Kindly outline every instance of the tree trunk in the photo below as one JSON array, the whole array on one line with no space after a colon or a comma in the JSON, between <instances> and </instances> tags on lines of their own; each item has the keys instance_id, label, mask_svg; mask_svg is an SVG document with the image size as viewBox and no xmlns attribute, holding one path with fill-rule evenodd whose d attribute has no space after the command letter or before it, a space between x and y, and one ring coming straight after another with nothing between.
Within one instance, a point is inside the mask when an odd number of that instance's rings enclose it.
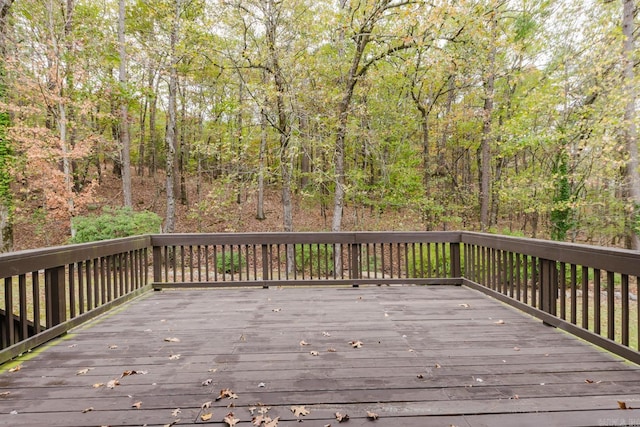
<instances>
[{"instance_id":1,"label":"tree trunk","mask_svg":"<svg viewBox=\"0 0 640 427\"><path fill-rule=\"evenodd\" d=\"M266 112L263 107L260 112L260 128L261 136L259 152L258 177L258 189L257 206L256 219L261 220L267 219L264 212L264 181L265 159L267 143L267 125Z\"/></svg>"},{"instance_id":2,"label":"tree trunk","mask_svg":"<svg viewBox=\"0 0 640 427\"><path fill-rule=\"evenodd\" d=\"M10 169L11 149L10 144L6 136L6 131L10 124L10 119L8 111L0 110L0 253L12 251L13 247L13 237L14 207L13 197L10 186L13 179ZM6 17L14 0L0 0L0 102L5 103L7 96L5 59L6 53Z\"/></svg>"},{"instance_id":3,"label":"tree trunk","mask_svg":"<svg viewBox=\"0 0 640 427\"><path fill-rule=\"evenodd\" d=\"M484 93L483 124L481 144L481 157L480 208L480 219L481 231L486 231L490 224L489 212L491 195L491 162L492 120L494 105L495 65L495 57L496 53L495 40L497 25L497 18L494 16L491 23L491 44L489 53L487 77L484 83Z\"/></svg>"},{"instance_id":4,"label":"tree trunk","mask_svg":"<svg viewBox=\"0 0 640 427\"><path fill-rule=\"evenodd\" d=\"M125 40L125 0L119 0L118 36L119 52L120 59L119 70L120 96L120 136L122 172L123 202L125 207L132 207L132 196L130 158L130 141L128 117L127 90L126 91L127 81L126 68L127 62Z\"/></svg>"},{"instance_id":5,"label":"tree trunk","mask_svg":"<svg viewBox=\"0 0 640 427\"><path fill-rule=\"evenodd\" d=\"M635 26L634 22L635 6L635 0L623 0L623 33L625 37L624 44L624 80L627 103L625 107L624 122L624 136L627 147L629 158L626 168L627 177L626 177L628 192L632 206L626 228L630 247L636 250L640 250L640 208L640 178L638 152L638 143L636 123L636 112L635 108L636 98L634 63L634 36Z\"/></svg>"},{"instance_id":6,"label":"tree trunk","mask_svg":"<svg viewBox=\"0 0 640 427\"><path fill-rule=\"evenodd\" d=\"M176 202L174 192L174 179L176 147L176 103L178 78L177 71L178 58L176 52L176 48L178 40L179 25L181 4L181 0L176 0L174 21L172 25L170 36L170 67L169 71L167 125L165 138L166 154L166 215L164 229L164 233L171 233L175 231L175 216Z\"/></svg>"}]
</instances>

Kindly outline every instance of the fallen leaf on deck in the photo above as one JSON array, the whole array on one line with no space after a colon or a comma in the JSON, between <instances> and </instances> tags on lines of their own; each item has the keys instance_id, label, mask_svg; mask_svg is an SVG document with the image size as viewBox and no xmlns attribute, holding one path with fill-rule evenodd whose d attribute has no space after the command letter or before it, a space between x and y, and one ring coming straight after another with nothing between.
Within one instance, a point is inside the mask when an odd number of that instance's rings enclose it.
<instances>
[{"instance_id":1,"label":"fallen leaf on deck","mask_svg":"<svg viewBox=\"0 0 640 427\"><path fill-rule=\"evenodd\" d=\"M8 391L6 391L1 393L0 394L0 398L9 396L12 393Z\"/></svg>"},{"instance_id":2,"label":"fallen leaf on deck","mask_svg":"<svg viewBox=\"0 0 640 427\"><path fill-rule=\"evenodd\" d=\"M585 383L590 384L594 383L594 381L590 379L586 379L585 382Z\"/></svg>"},{"instance_id":3,"label":"fallen leaf on deck","mask_svg":"<svg viewBox=\"0 0 640 427\"><path fill-rule=\"evenodd\" d=\"M94 368L84 368L86 369L82 369L76 372L76 375L84 375L88 373L89 371L93 369Z\"/></svg>"},{"instance_id":4,"label":"fallen leaf on deck","mask_svg":"<svg viewBox=\"0 0 640 427\"><path fill-rule=\"evenodd\" d=\"M515 350L513 351L520 351L520 349L521 348L517 347L512 348Z\"/></svg>"},{"instance_id":5,"label":"fallen leaf on deck","mask_svg":"<svg viewBox=\"0 0 640 427\"><path fill-rule=\"evenodd\" d=\"M252 422L253 425L258 427L262 425L262 424L272 420L271 419L271 418L265 415L261 414L260 415L253 417Z\"/></svg>"},{"instance_id":6,"label":"fallen leaf on deck","mask_svg":"<svg viewBox=\"0 0 640 427\"><path fill-rule=\"evenodd\" d=\"M112 379L114 380L110 380L107 384L107 387L112 389L121 384L119 382L117 379Z\"/></svg>"},{"instance_id":7,"label":"fallen leaf on deck","mask_svg":"<svg viewBox=\"0 0 640 427\"><path fill-rule=\"evenodd\" d=\"M627 403L623 401L622 401L617 401L619 409L625 410L629 409L633 409L625 404Z\"/></svg>"},{"instance_id":8,"label":"fallen leaf on deck","mask_svg":"<svg viewBox=\"0 0 640 427\"><path fill-rule=\"evenodd\" d=\"M169 360L176 360L180 359L181 355L179 354L174 354L176 355L171 355L169 356Z\"/></svg>"},{"instance_id":9,"label":"fallen leaf on deck","mask_svg":"<svg viewBox=\"0 0 640 427\"><path fill-rule=\"evenodd\" d=\"M297 418L298 417L308 415L310 412L303 406L291 406L290 408L291 410Z\"/></svg>"},{"instance_id":10,"label":"fallen leaf on deck","mask_svg":"<svg viewBox=\"0 0 640 427\"><path fill-rule=\"evenodd\" d=\"M123 378L127 376L136 375L141 374L139 375L143 375L147 373L147 371L146 371L127 370L122 373L121 378Z\"/></svg>"},{"instance_id":11,"label":"fallen leaf on deck","mask_svg":"<svg viewBox=\"0 0 640 427\"><path fill-rule=\"evenodd\" d=\"M261 406L261 407L258 411L258 413L263 414L263 415L268 413L267 412L272 408L269 406ZM259 405L262 405L260 402Z\"/></svg>"},{"instance_id":12,"label":"fallen leaf on deck","mask_svg":"<svg viewBox=\"0 0 640 427\"><path fill-rule=\"evenodd\" d=\"M310 354L313 356L319 356L319 352L317 351L310 351Z\"/></svg>"},{"instance_id":13,"label":"fallen leaf on deck","mask_svg":"<svg viewBox=\"0 0 640 427\"><path fill-rule=\"evenodd\" d=\"M361 348L363 344L363 342L359 341L352 341L348 343L354 348Z\"/></svg>"},{"instance_id":14,"label":"fallen leaf on deck","mask_svg":"<svg viewBox=\"0 0 640 427\"><path fill-rule=\"evenodd\" d=\"M458 306L465 308L469 308L471 306L467 303L460 303L462 304L458 304Z\"/></svg>"},{"instance_id":15,"label":"fallen leaf on deck","mask_svg":"<svg viewBox=\"0 0 640 427\"><path fill-rule=\"evenodd\" d=\"M372 420L377 420L379 417L380 416L376 413L369 411L367 411L367 418L368 418Z\"/></svg>"},{"instance_id":16,"label":"fallen leaf on deck","mask_svg":"<svg viewBox=\"0 0 640 427\"><path fill-rule=\"evenodd\" d=\"M328 347L327 352L336 352L338 351L334 348L329 348Z\"/></svg>"},{"instance_id":17,"label":"fallen leaf on deck","mask_svg":"<svg viewBox=\"0 0 640 427\"><path fill-rule=\"evenodd\" d=\"M131 405L131 407L136 409L140 409L140 408L142 404L142 402L140 401L137 402Z\"/></svg>"},{"instance_id":18,"label":"fallen leaf on deck","mask_svg":"<svg viewBox=\"0 0 640 427\"><path fill-rule=\"evenodd\" d=\"M18 365L10 369L9 370L8 372L12 373L20 371L22 369L22 365Z\"/></svg>"},{"instance_id":19,"label":"fallen leaf on deck","mask_svg":"<svg viewBox=\"0 0 640 427\"><path fill-rule=\"evenodd\" d=\"M505 324L504 320L501 319L495 322L493 322L497 325L501 325Z\"/></svg>"},{"instance_id":20,"label":"fallen leaf on deck","mask_svg":"<svg viewBox=\"0 0 640 427\"><path fill-rule=\"evenodd\" d=\"M177 408L173 410L171 414L173 417L177 417L179 413L180 414L181 413L181 409L179 408Z\"/></svg>"},{"instance_id":21,"label":"fallen leaf on deck","mask_svg":"<svg viewBox=\"0 0 640 427\"><path fill-rule=\"evenodd\" d=\"M116 345L109 345L108 348L114 350L112 349L116 349L119 347Z\"/></svg>"},{"instance_id":22,"label":"fallen leaf on deck","mask_svg":"<svg viewBox=\"0 0 640 427\"><path fill-rule=\"evenodd\" d=\"M424 375L422 374L418 374L417 377L419 379L423 379L424 377Z\"/></svg>"},{"instance_id":23,"label":"fallen leaf on deck","mask_svg":"<svg viewBox=\"0 0 640 427\"><path fill-rule=\"evenodd\" d=\"M267 421L265 422L264 427L278 427L279 417L277 417L269 421Z\"/></svg>"},{"instance_id":24,"label":"fallen leaf on deck","mask_svg":"<svg viewBox=\"0 0 640 427\"><path fill-rule=\"evenodd\" d=\"M228 389L222 389L219 394L219 396L215 399L218 400L225 398L232 399L237 399L238 397L232 390L227 388Z\"/></svg>"},{"instance_id":25,"label":"fallen leaf on deck","mask_svg":"<svg viewBox=\"0 0 640 427\"><path fill-rule=\"evenodd\" d=\"M212 381L212 379L206 379L206 380L202 382L202 386L207 386L211 385Z\"/></svg>"},{"instance_id":26,"label":"fallen leaf on deck","mask_svg":"<svg viewBox=\"0 0 640 427\"><path fill-rule=\"evenodd\" d=\"M234 417L233 411L227 414L227 415L223 420L227 425L231 427L236 425L239 421L240 423L240 419Z\"/></svg>"},{"instance_id":27,"label":"fallen leaf on deck","mask_svg":"<svg viewBox=\"0 0 640 427\"><path fill-rule=\"evenodd\" d=\"M213 413L211 412L209 413L205 413L201 415L200 419L203 421L208 421L212 419Z\"/></svg>"},{"instance_id":28,"label":"fallen leaf on deck","mask_svg":"<svg viewBox=\"0 0 640 427\"><path fill-rule=\"evenodd\" d=\"M201 409L207 409L211 407L212 403L212 401L208 401L206 402L201 405Z\"/></svg>"},{"instance_id":29,"label":"fallen leaf on deck","mask_svg":"<svg viewBox=\"0 0 640 427\"><path fill-rule=\"evenodd\" d=\"M99 388L105 385L104 383L96 383L91 387L95 388Z\"/></svg>"},{"instance_id":30,"label":"fallen leaf on deck","mask_svg":"<svg viewBox=\"0 0 640 427\"><path fill-rule=\"evenodd\" d=\"M340 423L344 422L349 420L349 415L347 414L342 414L338 412L335 413L336 420Z\"/></svg>"},{"instance_id":31,"label":"fallen leaf on deck","mask_svg":"<svg viewBox=\"0 0 640 427\"><path fill-rule=\"evenodd\" d=\"M164 339L165 342L172 342L172 343L176 342L180 342L180 339L175 337L169 337Z\"/></svg>"},{"instance_id":32,"label":"fallen leaf on deck","mask_svg":"<svg viewBox=\"0 0 640 427\"><path fill-rule=\"evenodd\" d=\"M274 312L280 312L281 310L281 308L275 308L271 310Z\"/></svg>"},{"instance_id":33,"label":"fallen leaf on deck","mask_svg":"<svg viewBox=\"0 0 640 427\"><path fill-rule=\"evenodd\" d=\"M441 367L442 366L438 363L436 363L435 366L436 369L440 369Z\"/></svg>"},{"instance_id":34,"label":"fallen leaf on deck","mask_svg":"<svg viewBox=\"0 0 640 427\"><path fill-rule=\"evenodd\" d=\"M77 344L72 344L67 346L69 347L67 348L73 348L77 347Z\"/></svg>"},{"instance_id":35,"label":"fallen leaf on deck","mask_svg":"<svg viewBox=\"0 0 640 427\"><path fill-rule=\"evenodd\" d=\"M244 334L241 334L241 336L239 338L240 341L246 341L246 338Z\"/></svg>"},{"instance_id":36,"label":"fallen leaf on deck","mask_svg":"<svg viewBox=\"0 0 640 427\"><path fill-rule=\"evenodd\" d=\"M175 420L168 424L166 424L162 427L171 427L175 425L181 421L182 420L178 419L176 420Z\"/></svg>"},{"instance_id":37,"label":"fallen leaf on deck","mask_svg":"<svg viewBox=\"0 0 640 427\"><path fill-rule=\"evenodd\" d=\"M264 382L260 382L258 385L259 388L263 388L267 386L266 385Z\"/></svg>"},{"instance_id":38,"label":"fallen leaf on deck","mask_svg":"<svg viewBox=\"0 0 640 427\"><path fill-rule=\"evenodd\" d=\"M94 408L93 407L90 407L86 408L81 411L82 413L86 413L94 410Z\"/></svg>"},{"instance_id":39,"label":"fallen leaf on deck","mask_svg":"<svg viewBox=\"0 0 640 427\"><path fill-rule=\"evenodd\" d=\"M213 373L217 372L217 368L211 368L213 369L209 369L208 372Z\"/></svg>"},{"instance_id":40,"label":"fallen leaf on deck","mask_svg":"<svg viewBox=\"0 0 640 427\"><path fill-rule=\"evenodd\" d=\"M330 337L331 335L330 333L326 332L322 332L322 335L326 337Z\"/></svg>"},{"instance_id":41,"label":"fallen leaf on deck","mask_svg":"<svg viewBox=\"0 0 640 427\"><path fill-rule=\"evenodd\" d=\"M306 346L310 345L310 344L303 340L301 341L300 341L299 345L302 346Z\"/></svg>"}]
</instances>

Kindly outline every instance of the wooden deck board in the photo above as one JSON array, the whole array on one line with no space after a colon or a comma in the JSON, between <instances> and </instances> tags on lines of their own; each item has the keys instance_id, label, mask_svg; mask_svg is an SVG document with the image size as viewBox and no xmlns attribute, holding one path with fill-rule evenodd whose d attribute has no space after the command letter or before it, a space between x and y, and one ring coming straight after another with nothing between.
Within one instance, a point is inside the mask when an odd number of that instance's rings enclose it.
<instances>
[{"instance_id":1,"label":"wooden deck board","mask_svg":"<svg viewBox=\"0 0 640 427\"><path fill-rule=\"evenodd\" d=\"M279 426L300 426L289 407L304 404L311 413L303 418L306 426L338 425L334 412L349 413L351 426L617 425L640 424L640 410L618 410L618 401L640 408L640 368L464 287L395 287L193 290L153 292L56 341L25 356L20 371L0 373L0 425L67 426L166 425L180 418L178 424L218 424L230 410L242 421L237 426L252 426L249 408L259 402L270 406L269 416L280 417ZM212 400L213 418L207 423L201 421L202 404ZM221 389L231 388L239 398L215 400ZM381 417L374 422L366 418L366 411L377 412ZM105 384L117 378L120 384L111 389ZM362 348L352 348L349 341L362 341ZM125 370L141 373L122 377ZM181 408L177 417L171 416L174 409ZM140 410L130 406L141 401Z\"/></svg>"}]
</instances>

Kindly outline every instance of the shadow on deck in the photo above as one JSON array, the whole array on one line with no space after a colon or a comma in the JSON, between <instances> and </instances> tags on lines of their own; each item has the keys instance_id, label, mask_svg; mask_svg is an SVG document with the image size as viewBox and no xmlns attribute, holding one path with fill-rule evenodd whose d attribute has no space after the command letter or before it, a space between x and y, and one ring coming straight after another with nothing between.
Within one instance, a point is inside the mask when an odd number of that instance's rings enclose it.
<instances>
[{"instance_id":1,"label":"shadow on deck","mask_svg":"<svg viewBox=\"0 0 640 427\"><path fill-rule=\"evenodd\" d=\"M464 286L378 286L355 288L348 287L190 290L149 292L90 323L6 366L0 377L0 425L63 426L224 424L223 419L232 412L238 426L250 426L261 409L280 426L314 426L339 425L335 413L348 414L350 426L615 425L640 424L640 409L620 410L620 405L640 408L640 368ZM303 406L310 413L296 417L290 407ZM237 397L216 400L226 388ZM380 417L375 421L367 417L368 411ZM349 343L361 341L360 349Z\"/></svg>"}]
</instances>

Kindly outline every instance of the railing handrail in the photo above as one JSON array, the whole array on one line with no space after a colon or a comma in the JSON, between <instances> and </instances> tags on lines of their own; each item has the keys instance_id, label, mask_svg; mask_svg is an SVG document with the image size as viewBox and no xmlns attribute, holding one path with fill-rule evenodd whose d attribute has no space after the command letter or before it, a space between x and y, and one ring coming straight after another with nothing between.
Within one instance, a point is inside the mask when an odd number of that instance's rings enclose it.
<instances>
[{"instance_id":1,"label":"railing handrail","mask_svg":"<svg viewBox=\"0 0 640 427\"><path fill-rule=\"evenodd\" d=\"M0 279L27 273L37 270L43 270L73 263L89 259L98 258L126 251L147 248L151 246L151 235L143 235L139 236L129 237L85 243L50 247L46 248L25 250L0 254Z\"/></svg>"},{"instance_id":2,"label":"railing handrail","mask_svg":"<svg viewBox=\"0 0 640 427\"><path fill-rule=\"evenodd\" d=\"M474 244L489 246L495 249L523 253L523 248L526 248L526 255L561 262L577 264L587 264L591 267L606 270L611 270L632 276L640 276L640 251L600 246L593 246L585 244L508 236L462 231L461 236L461 243Z\"/></svg>"}]
</instances>

